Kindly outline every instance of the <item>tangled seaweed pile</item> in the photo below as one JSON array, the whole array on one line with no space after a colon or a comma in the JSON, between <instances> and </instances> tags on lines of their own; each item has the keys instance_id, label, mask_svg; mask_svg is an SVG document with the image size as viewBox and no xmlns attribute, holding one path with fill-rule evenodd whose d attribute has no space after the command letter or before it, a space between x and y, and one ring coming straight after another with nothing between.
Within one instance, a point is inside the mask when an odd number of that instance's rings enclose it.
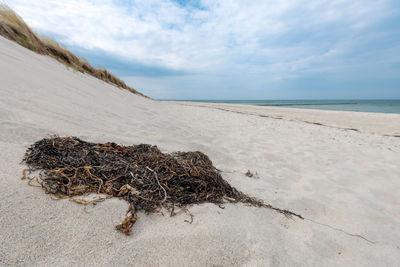
<instances>
[{"instance_id":1,"label":"tangled seaweed pile","mask_svg":"<svg viewBox=\"0 0 400 267\"><path fill-rule=\"evenodd\" d=\"M123 146L113 143L107 143L103 144L86 142L75 137L54 137L43 139L33 144L27 151L23 160L29 166L29 170L41 170L38 181L44 190L61 198L69 197L70 199L82 204L95 203L78 200L72 197L93 193L102 193L112 197L119 197L129 201L128 217L116 228L129 236L132 227L136 220L138 211L156 212L164 208L174 214L174 208L178 207L185 210L188 205L208 202L218 204L222 204L224 200L231 202L242 202L253 206L270 208L278 211L288 216L292 215L302 217L289 211L276 208L248 196L231 186L221 176L208 157L200 152L178 152L171 154L162 153L157 147L145 144L129 146Z\"/></svg>"}]
</instances>

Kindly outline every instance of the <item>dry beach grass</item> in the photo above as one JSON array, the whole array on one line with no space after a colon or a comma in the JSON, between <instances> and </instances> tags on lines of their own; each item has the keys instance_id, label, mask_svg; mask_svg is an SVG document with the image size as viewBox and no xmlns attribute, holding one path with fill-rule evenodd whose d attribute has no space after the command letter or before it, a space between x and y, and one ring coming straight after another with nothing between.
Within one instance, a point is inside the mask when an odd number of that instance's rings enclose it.
<instances>
[{"instance_id":1,"label":"dry beach grass","mask_svg":"<svg viewBox=\"0 0 400 267\"><path fill-rule=\"evenodd\" d=\"M40 54L51 56L67 66L72 68L80 72L88 74L106 82L121 88L126 89L133 93L144 96L143 94L128 86L127 86L125 82L115 76L107 70L103 68L95 68L92 66L85 60L78 57L71 52L64 48L55 41L49 38L38 36L25 22L25 21L6 5L0 3L0 35L17 43L27 48Z\"/></svg>"}]
</instances>

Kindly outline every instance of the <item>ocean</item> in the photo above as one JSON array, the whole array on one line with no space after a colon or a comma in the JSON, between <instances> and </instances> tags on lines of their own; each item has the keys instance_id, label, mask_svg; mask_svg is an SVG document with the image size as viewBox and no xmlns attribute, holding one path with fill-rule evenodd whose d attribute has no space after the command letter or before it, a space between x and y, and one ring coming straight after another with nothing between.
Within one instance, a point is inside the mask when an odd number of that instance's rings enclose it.
<instances>
[{"instance_id":1,"label":"ocean","mask_svg":"<svg viewBox=\"0 0 400 267\"><path fill-rule=\"evenodd\" d=\"M400 114L400 99L396 100L173 100L177 101L202 102L213 103L244 104L248 105L265 106L272 106L294 108L314 109L327 110L353 111L360 112L394 113Z\"/></svg>"}]
</instances>

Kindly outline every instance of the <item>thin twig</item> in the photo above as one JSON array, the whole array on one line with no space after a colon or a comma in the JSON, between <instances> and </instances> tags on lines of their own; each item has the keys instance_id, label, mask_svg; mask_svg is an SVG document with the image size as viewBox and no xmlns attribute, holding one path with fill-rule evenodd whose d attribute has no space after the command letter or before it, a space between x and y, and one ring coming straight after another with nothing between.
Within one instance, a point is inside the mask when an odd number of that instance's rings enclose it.
<instances>
[{"instance_id":1,"label":"thin twig","mask_svg":"<svg viewBox=\"0 0 400 267\"><path fill-rule=\"evenodd\" d=\"M157 173L152 169L147 166L146 167L146 168L154 173L156 180L159 186L161 187L164 192L164 198L162 202L160 203L164 203L166 201L167 197L167 193L165 189L160 183L158 179Z\"/></svg>"}]
</instances>

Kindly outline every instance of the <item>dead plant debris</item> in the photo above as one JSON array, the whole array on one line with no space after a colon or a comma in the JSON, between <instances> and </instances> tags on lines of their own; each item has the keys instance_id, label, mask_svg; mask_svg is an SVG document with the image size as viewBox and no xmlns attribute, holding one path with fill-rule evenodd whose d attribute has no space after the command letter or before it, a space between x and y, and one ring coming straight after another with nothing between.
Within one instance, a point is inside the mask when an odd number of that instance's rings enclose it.
<instances>
[{"instance_id":1,"label":"dead plant debris","mask_svg":"<svg viewBox=\"0 0 400 267\"><path fill-rule=\"evenodd\" d=\"M304 219L299 215L287 210L276 208L257 199L240 192L223 179L207 155L200 152L176 152L171 154L163 153L155 146L144 144L128 146L122 146L115 143L93 143L84 141L76 137L62 137L55 136L35 142L27 151L23 160L29 167L29 171L40 170L39 178L35 178L40 186L48 193L54 194L58 198L69 198L79 204L94 204L105 199L100 197L90 202L77 199L73 197L93 193L105 194L109 197L117 197L125 199L129 204L126 218L115 228L129 235L137 218L137 212L142 211L149 213L160 212L164 207L173 216L176 207L186 211L189 205L208 202L220 205L225 201L233 203L241 202L252 206L269 208L277 211L287 216L294 216ZM27 178L24 170L24 178Z\"/></svg>"},{"instance_id":2,"label":"dead plant debris","mask_svg":"<svg viewBox=\"0 0 400 267\"><path fill-rule=\"evenodd\" d=\"M253 177L255 175L249 170L248 170L245 175L249 177Z\"/></svg>"}]
</instances>

